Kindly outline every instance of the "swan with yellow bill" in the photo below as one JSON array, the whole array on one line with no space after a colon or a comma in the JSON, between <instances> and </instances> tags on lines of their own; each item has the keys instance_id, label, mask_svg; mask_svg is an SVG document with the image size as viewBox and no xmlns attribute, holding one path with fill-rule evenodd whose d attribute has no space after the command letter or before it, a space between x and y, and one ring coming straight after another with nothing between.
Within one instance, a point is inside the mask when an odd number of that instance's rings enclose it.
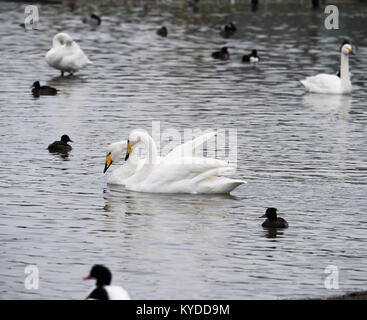
<instances>
[{"instance_id":1,"label":"swan with yellow bill","mask_svg":"<svg viewBox=\"0 0 367 320\"><path fill-rule=\"evenodd\" d=\"M113 172L113 180L118 180L129 190L141 192L166 193L203 193L207 194L218 193L228 193L240 185L247 182L240 180L236 180L216 175L226 172L234 171L236 168L225 161L216 159L196 156L197 152L202 146L204 142L215 135L215 133L210 133L188 142L177 147L164 157L158 156L156 145L154 141L146 131L136 130L129 135L126 146L126 164L119 168L115 175ZM121 153L124 142L120 143L107 150L105 169L105 173L112 163ZM147 152L147 159L141 159L136 154L137 146L143 144ZM123 167L127 164L127 168Z\"/></svg>"}]
</instances>

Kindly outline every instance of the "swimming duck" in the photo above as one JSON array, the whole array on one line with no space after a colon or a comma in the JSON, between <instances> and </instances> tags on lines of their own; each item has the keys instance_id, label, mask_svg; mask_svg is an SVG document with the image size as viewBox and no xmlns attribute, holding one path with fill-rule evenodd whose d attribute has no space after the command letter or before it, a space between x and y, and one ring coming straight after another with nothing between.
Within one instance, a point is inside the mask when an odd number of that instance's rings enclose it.
<instances>
[{"instance_id":1,"label":"swimming duck","mask_svg":"<svg viewBox=\"0 0 367 320\"><path fill-rule=\"evenodd\" d=\"M86 299L101 300L130 300L130 297L127 291L121 287L115 286L110 285L112 279L112 275L109 269L102 265L94 265L91 270L89 275L82 280L96 279L96 286L87 297Z\"/></svg>"},{"instance_id":2,"label":"swimming duck","mask_svg":"<svg viewBox=\"0 0 367 320\"><path fill-rule=\"evenodd\" d=\"M288 228L288 224L286 220L277 216L277 209L275 208L267 208L265 215L264 215L259 218L268 218L263 222L262 227L267 228Z\"/></svg>"},{"instance_id":3,"label":"swimming duck","mask_svg":"<svg viewBox=\"0 0 367 320\"><path fill-rule=\"evenodd\" d=\"M84 24L88 24L92 27L96 27L100 25L101 23L101 19L98 15L94 14L91 14L90 17L84 17L82 20L82 21Z\"/></svg>"},{"instance_id":4,"label":"swimming duck","mask_svg":"<svg viewBox=\"0 0 367 320\"><path fill-rule=\"evenodd\" d=\"M167 37L168 33L168 31L166 27L164 26L163 26L157 30L157 34L163 37Z\"/></svg>"},{"instance_id":5,"label":"swimming duck","mask_svg":"<svg viewBox=\"0 0 367 320\"><path fill-rule=\"evenodd\" d=\"M68 34L64 33L58 33L53 39L53 47L47 52L46 56L46 60L48 64L52 67L61 71L61 76L64 76L64 72L68 72L72 74L88 65L93 64L88 58L83 51L79 46Z\"/></svg>"},{"instance_id":6,"label":"swimming duck","mask_svg":"<svg viewBox=\"0 0 367 320\"><path fill-rule=\"evenodd\" d=\"M251 54L244 55L242 58L242 62L258 63L260 61L260 57L258 56L257 51L256 49L253 49Z\"/></svg>"},{"instance_id":7,"label":"swimming duck","mask_svg":"<svg viewBox=\"0 0 367 320\"><path fill-rule=\"evenodd\" d=\"M341 49L341 55L340 78L336 75L323 74L319 74L315 76L308 77L305 79L300 81L308 92L316 93L335 94L348 94L352 92L352 85L350 80L349 65L349 54L352 54L352 48L349 43L345 43Z\"/></svg>"},{"instance_id":8,"label":"swimming duck","mask_svg":"<svg viewBox=\"0 0 367 320\"><path fill-rule=\"evenodd\" d=\"M222 47L220 51L213 52L212 55L213 58L223 60L227 60L229 59L229 55L228 48L226 47Z\"/></svg>"},{"instance_id":9,"label":"swimming duck","mask_svg":"<svg viewBox=\"0 0 367 320\"><path fill-rule=\"evenodd\" d=\"M66 153L72 150L72 147L66 142L73 142L69 137L68 135L63 135L60 141L55 141L48 146L49 153L50 152Z\"/></svg>"},{"instance_id":10,"label":"swimming duck","mask_svg":"<svg viewBox=\"0 0 367 320\"><path fill-rule=\"evenodd\" d=\"M220 35L225 38L231 37L237 30L237 29L234 23L233 22L229 22L231 23L225 25L220 28Z\"/></svg>"},{"instance_id":11,"label":"swimming duck","mask_svg":"<svg viewBox=\"0 0 367 320\"><path fill-rule=\"evenodd\" d=\"M44 95L56 95L58 90L52 87L46 86L40 86L40 85L39 81L35 81L32 86L33 89L32 90L33 95L39 97L37 96Z\"/></svg>"}]
</instances>

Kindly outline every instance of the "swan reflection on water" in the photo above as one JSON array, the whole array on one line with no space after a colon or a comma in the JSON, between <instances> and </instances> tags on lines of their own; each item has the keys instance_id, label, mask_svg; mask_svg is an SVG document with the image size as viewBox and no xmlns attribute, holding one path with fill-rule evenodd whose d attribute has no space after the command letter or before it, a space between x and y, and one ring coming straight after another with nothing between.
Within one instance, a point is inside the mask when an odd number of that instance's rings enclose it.
<instances>
[{"instance_id":1,"label":"swan reflection on water","mask_svg":"<svg viewBox=\"0 0 367 320\"><path fill-rule=\"evenodd\" d=\"M323 121L332 122L338 121L344 122L349 121L350 114L349 116L352 97L349 95L336 95L314 94L305 94L302 99L303 105L307 108L309 108L316 113L319 118Z\"/></svg>"},{"instance_id":2,"label":"swan reflection on water","mask_svg":"<svg viewBox=\"0 0 367 320\"><path fill-rule=\"evenodd\" d=\"M110 185L103 190L105 203L104 210L110 213L117 212L123 212L132 215L154 215L163 212L167 213L171 212L177 214L186 214L205 213L209 215L222 216L229 213L229 206L225 203L228 201L238 200L236 197L229 194L213 195L208 195L202 194L198 195L186 194L169 194L145 193L130 191L126 190L123 186L117 185Z\"/></svg>"}]
</instances>

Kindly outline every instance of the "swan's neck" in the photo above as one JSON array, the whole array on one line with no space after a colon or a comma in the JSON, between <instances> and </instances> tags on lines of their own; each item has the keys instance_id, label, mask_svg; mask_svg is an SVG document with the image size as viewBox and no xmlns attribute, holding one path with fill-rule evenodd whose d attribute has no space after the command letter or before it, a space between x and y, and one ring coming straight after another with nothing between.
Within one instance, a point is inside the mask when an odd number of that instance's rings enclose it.
<instances>
[{"instance_id":1,"label":"swan's neck","mask_svg":"<svg viewBox=\"0 0 367 320\"><path fill-rule=\"evenodd\" d=\"M126 162L124 166L126 166L130 168L135 168L137 167L139 158L136 150L134 149L130 152L129 158Z\"/></svg>"},{"instance_id":2,"label":"swan's neck","mask_svg":"<svg viewBox=\"0 0 367 320\"><path fill-rule=\"evenodd\" d=\"M349 66L349 59L348 55L341 53L341 62L340 77L343 83L344 82L348 82L350 81Z\"/></svg>"},{"instance_id":3,"label":"swan's neck","mask_svg":"<svg viewBox=\"0 0 367 320\"><path fill-rule=\"evenodd\" d=\"M148 177L151 172L155 166L158 160L158 155L156 145L153 139L146 133L139 133L139 136L140 140L145 146L147 150L147 154L148 156L147 160L142 168L136 172L135 173L127 183L138 183L142 181L147 177ZM134 149L135 148L133 148L132 153Z\"/></svg>"},{"instance_id":4,"label":"swan's neck","mask_svg":"<svg viewBox=\"0 0 367 320\"><path fill-rule=\"evenodd\" d=\"M141 133L140 137L141 141L145 146L147 150L148 158L148 163L151 164L151 165L156 163L158 157L157 148L155 143L153 139L146 133Z\"/></svg>"},{"instance_id":5,"label":"swan's neck","mask_svg":"<svg viewBox=\"0 0 367 320\"><path fill-rule=\"evenodd\" d=\"M53 48L56 48L61 46L61 45L58 38L55 37L53 40Z\"/></svg>"}]
</instances>

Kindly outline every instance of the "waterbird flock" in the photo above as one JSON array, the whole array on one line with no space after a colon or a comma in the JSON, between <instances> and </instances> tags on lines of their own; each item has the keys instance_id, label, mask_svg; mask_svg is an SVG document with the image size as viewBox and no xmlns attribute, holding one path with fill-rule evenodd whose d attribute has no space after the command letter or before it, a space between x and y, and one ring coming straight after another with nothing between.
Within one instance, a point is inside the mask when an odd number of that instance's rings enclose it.
<instances>
[{"instance_id":1,"label":"waterbird flock","mask_svg":"<svg viewBox=\"0 0 367 320\"><path fill-rule=\"evenodd\" d=\"M247 182L240 179L231 179L219 176L222 172L232 171L236 169L223 160L198 156L198 152L206 141L214 137L215 133L212 132L198 137L176 147L165 157L158 156L154 141L146 131L137 130L130 133L127 139L110 144L107 149L105 162L104 173L125 153L125 162L107 176L107 183L123 185L126 189L141 192L178 193L227 193ZM48 65L60 71L62 76L67 72L73 74L89 65L93 64L79 46L68 33L62 32L55 35L52 42L52 48L46 53L46 61ZM323 74L309 77L300 81L308 92L331 94L349 94L352 90L349 69L349 56L353 51L348 39L344 41L340 49L341 60L339 76ZM126 300L131 298L125 289L111 285L112 274L108 268L102 265L94 265L86 279L96 279L96 285L86 299L111 300L117 299ZM262 225L265 228L288 228L288 222L277 216L277 208L268 208L262 218L267 218ZM65 133L59 141L55 141L48 146L49 153L55 152L63 154L70 152L73 148L67 143L73 141ZM34 81L32 88L33 95L38 97L42 95L56 95L58 90L48 86L41 86L39 81ZM234 35L237 30L235 23L231 22L220 28L220 35L224 38L228 38ZM82 19L83 23L95 28L101 24L101 19L96 13ZM230 59L228 47L224 46L218 51L212 53L213 58L225 61ZM258 63L260 58L256 49L252 49L251 53L243 55L242 62ZM138 145L144 145L148 151L148 158L140 159L136 151ZM162 37L168 37L168 29L163 26L155 32ZM188 0L188 5L195 8L198 4L198 0ZM257 1L252 1L253 7L257 7Z\"/></svg>"}]
</instances>

